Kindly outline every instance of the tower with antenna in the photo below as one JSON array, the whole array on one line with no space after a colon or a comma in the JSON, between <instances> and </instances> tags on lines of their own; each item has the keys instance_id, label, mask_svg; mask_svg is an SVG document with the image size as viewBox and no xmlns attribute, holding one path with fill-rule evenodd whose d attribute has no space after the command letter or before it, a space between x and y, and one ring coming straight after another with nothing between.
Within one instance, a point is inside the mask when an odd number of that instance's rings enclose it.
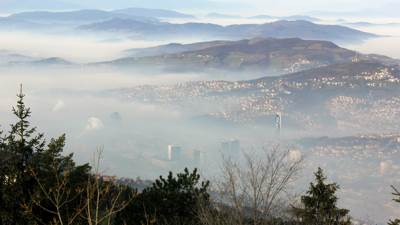
<instances>
[{"instance_id":1,"label":"tower with antenna","mask_svg":"<svg viewBox=\"0 0 400 225\"><path fill-rule=\"evenodd\" d=\"M279 137L280 136L282 127L282 114L279 112L277 112L275 118L275 123L276 133Z\"/></svg>"}]
</instances>

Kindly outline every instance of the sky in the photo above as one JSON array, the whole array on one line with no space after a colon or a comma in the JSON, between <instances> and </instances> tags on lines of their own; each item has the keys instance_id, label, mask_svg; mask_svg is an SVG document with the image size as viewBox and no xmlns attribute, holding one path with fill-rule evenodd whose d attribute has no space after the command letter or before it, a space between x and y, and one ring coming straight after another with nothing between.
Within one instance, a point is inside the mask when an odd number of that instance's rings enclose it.
<instances>
[{"instance_id":1,"label":"sky","mask_svg":"<svg viewBox=\"0 0 400 225\"><path fill-rule=\"evenodd\" d=\"M223 13L246 14L265 13L277 15L280 14L302 14L310 12L321 11L350 12L362 11L365 12L376 12L393 14L397 14L397 10L400 6L399 0L382 0L378 1L374 0L150 0L91 0L0 0L0 9L9 11L25 9L44 9L49 8L56 9L79 8L99 8L103 9L116 8L137 7L156 8L160 8L190 12L206 12L215 11Z\"/></svg>"}]
</instances>

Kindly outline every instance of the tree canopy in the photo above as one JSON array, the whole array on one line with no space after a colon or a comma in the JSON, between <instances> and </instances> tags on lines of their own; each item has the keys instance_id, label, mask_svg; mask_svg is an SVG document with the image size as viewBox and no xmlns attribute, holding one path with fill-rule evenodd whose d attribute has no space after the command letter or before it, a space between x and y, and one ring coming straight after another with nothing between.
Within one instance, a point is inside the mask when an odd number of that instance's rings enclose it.
<instances>
[{"instance_id":1,"label":"tree canopy","mask_svg":"<svg viewBox=\"0 0 400 225\"><path fill-rule=\"evenodd\" d=\"M142 193L122 212L117 217L125 221L129 221L133 224L193 224L197 220L196 211L199 204L209 204L209 195L208 193L209 181L201 181L197 169L190 173L188 169L185 169L183 173L178 173L175 177L171 171L166 178L161 176L155 181L151 187L144 189Z\"/></svg>"},{"instance_id":2,"label":"tree canopy","mask_svg":"<svg viewBox=\"0 0 400 225\"><path fill-rule=\"evenodd\" d=\"M301 224L308 225L351 225L350 217L348 216L349 210L345 209L341 209L337 207L337 203L338 199L336 193L340 187L335 183L326 183L327 178L324 174L322 169L318 167L318 170L315 174L315 182L310 184L309 190L307 191L306 195L302 196L301 199L302 207L293 209L296 217L297 217Z\"/></svg>"},{"instance_id":3,"label":"tree canopy","mask_svg":"<svg viewBox=\"0 0 400 225\"><path fill-rule=\"evenodd\" d=\"M393 186L392 186L394 193L393 191L393 195L395 198L393 200L398 203L400 203L400 191ZM400 218L394 220L392 220L387 224L391 225L400 225Z\"/></svg>"},{"instance_id":4,"label":"tree canopy","mask_svg":"<svg viewBox=\"0 0 400 225\"><path fill-rule=\"evenodd\" d=\"M56 215L52 214L52 207L46 208L49 204L46 199L41 193L40 189L44 187L52 189L56 183L51 174L55 168L57 174L69 174L68 185L70 190L74 190L86 180L89 174L90 168L88 164L76 166L72 158L72 154L63 157L62 153L65 143L65 135L61 135L59 138L53 139L46 145L43 134L37 132L37 128L30 125L31 110L26 106L24 100L25 95L22 92L22 85L20 91L17 95L17 105L11 109L17 120L15 123L10 125L10 131L0 138L0 202L0 224L35 224L40 223L49 224ZM74 200L67 204L77 204ZM67 218L68 214L66 210L64 216ZM4 134L4 131L0 131L0 134Z\"/></svg>"}]
</instances>

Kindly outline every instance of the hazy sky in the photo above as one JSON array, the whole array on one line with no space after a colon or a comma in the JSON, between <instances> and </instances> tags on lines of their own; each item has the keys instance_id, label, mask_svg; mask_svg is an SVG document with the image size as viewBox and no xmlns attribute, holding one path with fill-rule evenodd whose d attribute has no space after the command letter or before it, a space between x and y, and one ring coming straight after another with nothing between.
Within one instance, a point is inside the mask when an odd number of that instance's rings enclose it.
<instances>
[{"instance_id":1,"label":"hazy sky","mask_svg":"<svg viewBox=\"0 0 400 225\"><path fill-rule=\"evenodd\" d=\"M154 0L150 1L140 0L116 0L112 1L106 0L70 0L68 1L80 4L94 4L111 6L113 4L119 6L130 6L158 7L174 9L184 9L192 11L201 10L214 10L238 13L242 11L248 13L257 11L258 13L265 12L271 13L276 12L282 13L287 12L299 13L311 11L327 10L332 11L355 11L378 8L391 8L395 5L399 6L398 0L382 0L378 1L374 0Z\"/></svg>"},{"instance_id":2,"label":"hazy sky","mask_svg":"<svg viewBox=\"0 0 400 225\"><path fill-rule=\"evenodd\" d=\"M400 6L399 0L382 0L378 1L374 0L150 0L93 0L0 0L0 10L29 9L27 8L37 9L56 8L60 9L77 7L82 8L115 8L136 7L159 8L181 10L189 12L207 12L214 11L228 13L241 13L246 14L263 13L276 14L299 13L304 13L312 11L334 11L338 12L361 11L372 11L389 12L393 14Z\"/></svg>"},{"instance_id":3,"label":"hazy sky","mask_svg":"<svg viewBox=\"0 0 400 225\"><path fill-rule=\"evenodd\" d=\"M241 0L214 0L217 2L222 2L227 4L231 4L233 3L242 6L247 6L248 8L252 8L256 10L275 11L290 11L303 12L319 10L340 11L356 11L369 8L381 7L385 4L390 4L394 0L383 0L379 1L371 0L277 0L249 0L245 1Z\"/></svg>"}]
</instances>

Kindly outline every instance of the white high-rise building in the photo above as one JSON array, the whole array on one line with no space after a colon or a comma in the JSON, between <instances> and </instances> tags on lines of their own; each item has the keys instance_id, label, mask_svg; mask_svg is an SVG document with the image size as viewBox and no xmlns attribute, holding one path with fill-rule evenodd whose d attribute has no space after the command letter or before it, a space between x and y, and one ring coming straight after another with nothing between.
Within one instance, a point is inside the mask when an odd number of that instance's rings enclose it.
<instances>
[{"instance_id":1,"label":"white high-rise building","mask_svg":"<svg viewBox=\"0 0 400 225\"><path fill-rule=\"evenodd\" d=\"M197 150L194 150L193 153L193 161L196 165L196 166L200 165L201 161L201 151Z\"/></svg>"},{"instance_id":2,"label":"white high-rise building","mask_svg":"<svg viewBox=\"0 0 400 225\"><path fill-rule=\"evenodd\" d=\"M180 146L168 145L168 160L171 161L177 161L181 159L182 152L182 148Z\"/></svg>"},{"instance_id":3,"label":"white high-rise building","mask_svg":"<svg viewBox=\"0 0 400 225\"><path fill-rule=\"evenodd\" d=\"M239 155L240 151L240 141L235 139L229 141L225 141L221 143L221 147L222 153L224 157L236 157Z\"/></svg>"}]
</instances>

